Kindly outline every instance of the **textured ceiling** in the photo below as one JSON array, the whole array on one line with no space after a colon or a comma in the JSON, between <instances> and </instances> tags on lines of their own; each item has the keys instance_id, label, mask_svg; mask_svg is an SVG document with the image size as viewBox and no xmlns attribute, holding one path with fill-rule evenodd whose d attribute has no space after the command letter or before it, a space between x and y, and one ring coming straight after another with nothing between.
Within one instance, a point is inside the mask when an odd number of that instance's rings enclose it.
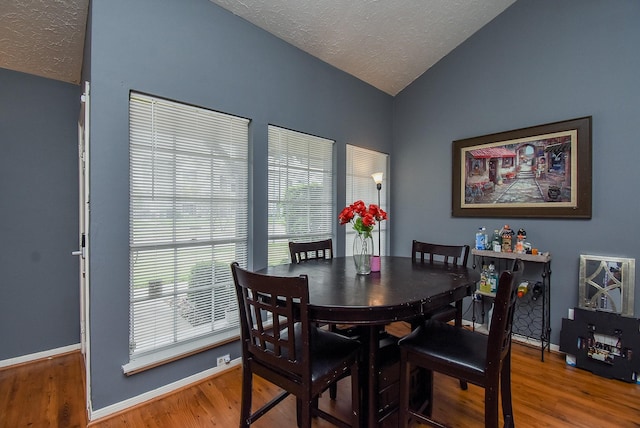
<instances>
[{"instance_id":1,"label":"textured ceiling","mask_svg":"<svg viewBox=\"0 0 640 428\"><path fill-rule=\"evenodd\" d=\"M516 0L209 0L295 46L391 95L395 95L465 40L512 4ZM0 0L0 67L76 84L80 83L84 40L89 0Z\"/></svg>"},{"instance_id":2,"label":"textured ceiling","mask_svg":"<svg viewBox=\"0 0 640 428\"><path fill-rule=\"evenodd\" d=\"M0 0L0 67L76 84L80 82L87 14L89 0Z\"/></svg>"},{"instance_id":3,"label":"textured ceiling","mask_svg":"<svg viewBox=\"0 0 640 428\"><path fill-rule=\"evenodd\" d=\"M516 0L209 0L297 47L391 95L395 95L465 40L512 4Z\"/></svg>"}]
</instances>

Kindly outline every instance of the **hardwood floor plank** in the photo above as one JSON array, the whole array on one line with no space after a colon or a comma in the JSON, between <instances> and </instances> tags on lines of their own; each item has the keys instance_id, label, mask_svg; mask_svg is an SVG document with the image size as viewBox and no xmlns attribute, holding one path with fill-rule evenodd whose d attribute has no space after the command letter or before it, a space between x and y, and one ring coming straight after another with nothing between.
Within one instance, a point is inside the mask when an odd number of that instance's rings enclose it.
<instances>
[{"instance_id":1,"label":"hardwood floor plank","mask_svg":"<svg viewBox=\"0 0 640 428\"><path fill-rule=\"evenodd\" d=\"M539 349L514 343L512 362L512 388L515 422L519 428L558 427L640 427L640 385L600 377L583 370L565 365L563 354L545 353L545 362L541 362ZM47 360L0 370L0 428L42 427L63 428L87 427L83 386L82 358L79 352ZM174 428L237 427L238 423L241 392L241 368L235 367L221 374L118 414L90 423L90 428ZM471 384L467 391L460 390L458 380L435 374L434 416L449 426L459 428L477 428L483 425L484 390ZM287 428L295 426L295 398L289 397L253 425L254 428ZM349 380L345 379L339 383L338 400L332 402L325 393L319 402L322 407L344 417L350 410ZM279 392L278 388L256 377L254 381L254 409L266 402ZM333 426L322 419L314 419L313 428L328 428Z\"/></svg>"},{"instance_id":2,"label":"hardwood floor plank","mask_svg":"<svg viewBox=\"0 0 640 428\"><path fill-rule=\"evenodd\" d=\"M0 428L37 427L83 428L87 426L83 373L83 362L79 351L51 358L0 370Z\"/></svg>"}]
</instances>

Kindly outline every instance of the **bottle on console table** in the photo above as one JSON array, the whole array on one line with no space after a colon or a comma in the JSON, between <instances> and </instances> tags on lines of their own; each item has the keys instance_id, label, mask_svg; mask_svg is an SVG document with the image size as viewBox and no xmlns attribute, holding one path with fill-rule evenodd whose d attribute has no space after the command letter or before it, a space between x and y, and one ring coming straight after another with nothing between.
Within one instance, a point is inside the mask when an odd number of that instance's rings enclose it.
<instances>
[{"instance_id":1,"label":"bottle on console table","mask_svg":"<svg viewBox=\"0 0 640 428\"><path fill-rule=\"evenodd\" d=\"M494 262L492 261L489 266L488 271L488 276L489 288L491 293L495 293L497 292L498 280L498 274L496 271Z\"/></svg>"},{"instance_id":2,"label":"bottle on console table","mask_svg":"<svg viewBox=\"0 0 640 428\"><path fill-rule=\"evenodd\" d=\"M501 252L501 241L500 234L499 230L495 229L493 234L492 241L491 250L495 252Z\"/></svg>"},{"instance_id":3,"label":"bottle on console table","mask_svg":"<svg viewBox=\"0 0 640 428\"><path fill-rule=\"evenodd\" d=\"M526 239L526 234L525 230L521 228L521 229L518 230L517 235L517 239L515 248L515 252L520 254L524 254L525 252L524 240Z\"/></svg>"},{"instance_id":4,"label":"bottle on console table","mask_svg":"<svg viewBox=\"0 0 640 428\"><path fill-rule=\"evenodd\" d=\"M514 232L507 223L500 232L501 242L501 252L512 252L512 247Z\"/></svg>"},{"instance_id":5,"label":"bottle on console table","mask_svg":"<svg viewBox=\"0 0 640 428\"><path fill-rule=\"evenodd\" d=\"M479 287L478 287L481 292L483 292L487 293L491 291L490 287L489 276L489 270L487 265L483 265L483 266L480 278Z\"/></svg>"},{"instance_id":6,"label":"bottle on console table","mask_svg":"<svg viewBox=\"0 0 640 428\"><path fill-rule=\"evenodd\" d=\"M485 250L489 249L488 246L487 241L486 228L484 227L480 227L476 233L475 240L475 248L478 250Z\"/></svg>"}]
</instances>

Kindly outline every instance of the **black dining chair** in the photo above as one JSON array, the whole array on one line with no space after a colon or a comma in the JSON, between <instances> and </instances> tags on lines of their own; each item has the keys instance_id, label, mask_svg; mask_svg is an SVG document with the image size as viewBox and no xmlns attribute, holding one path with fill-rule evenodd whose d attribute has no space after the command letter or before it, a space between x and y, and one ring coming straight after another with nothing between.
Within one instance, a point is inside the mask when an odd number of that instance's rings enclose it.
<instances>
[{"instance_id":1,"label":"black dining chair","mask_svg":"<svg viewBox=\"0 0 640 428\"><path fill-rule=\"evenodd\" d=\"M332 239L326 239L326 240L307 242L289 242L289 248L292 263L298 263L309 260L316 259L333 259L333 250Z\"/></svg>"},{"instance_id":2,"label":"black dining chair","mask_svg":"<svg viewBox=\"0 0 640 428\"><path fill-rule=\"evenodd\" d=\"M457 328L449 324L433 319L427 321L399 341L401 373L400 380L400 427L407 428L410 418L434 426L444 426L431 418L433 406L433 371L470 382L485 389L485 413L484 427L489 428L497 428L499 421L498 397L501 396L504 427L514 427L514 422L511 395L511 337L513 318L517 296L517 286L524 266L520 259L516 259L511 270L501 273L494 303L494 308L488 335L475 331ZM410 372L412 367L422 367L429 371L431 394L424 413L410 409L409 404Z\"/></svg>"},{"instance_id":3,"label":"black dining chair","mask_svg":"<svg viewBox=\"0 0 640 428\"><path fill-rule=\"evenodd\" d=\"M323 240L308 242L296 242L290 241L288 243L292 262L297 264L312 260L323 259L333 259L333 250L332 239ZM329 329L334 332L339 333L348 337L359 339L365 331L360 327L346 324L330 324ZM330 398L335 400L337 397L337 385L333 384L330 388Z\"/></svg>"},{"instance_id":4,"label":"black dining chair","mask_svg":"<svg viewBox=\"0 0 640 428\"><path fill-rule=\"evenodd\" d=\"M312 416L319 416L340 427L358 427L360 422L360 400L358 364L360 360L361 344L357 341L329 331L317 328L309 319L308 306L309 302L308 279L306 275L295 277L278 277L249 272L234 262L231 266L240 311L242 358L243 367L240 427L248 427L290 394L296 395L298 427L310 428ZM351 375L352 405L351 420L346 422L318 408L318 396L337 380ZM255 374L280 387L283 391L252 414L252 379Z\"/></svg>"},{"instance_id":5,"label":"black dining chair","mask_svg":"<svg viewBox=\"0 0 640 428\"><path fill-rule=\"evenodd\" d=\"M466 266L470 249L469 245L459 245L437 244L412 240L412 262L428 263L441 262L446 264ZM455 302L434 310L426 314L411 321L412 330L428 319L433 319L444 322L454 321L456 327L461 328L462 326L463 300L459 300ZM468 386L466 382L461 379L460 384L461 389L466 390Z\"/></svg>"},{"instance_id":6,"label":"black dining chair","mask_svg":"<svg viewBox=\"0 0 640 428\"><path fill-rule=\"evenodd\" d=\"M414 262L431 263L438 261L457 266L466 266L470 249L469 245L453 245L435 244L413 240L411 256ZM446 322L454 320L457 327L462 327L462 299L454 303L438 309L413 322L413 326L418 325L424 319L431 318Z\"/></svg>"},{"instance_id":7,"label":"black dining chair","mask_svg":"<svg viewBox=\"0 0 640 428\"><path fill-rule=\"evenodd\" d=\"M444 263L450 263L454 265L466 266L470 249L469 245L459 245L437 244L424 242L413 240L412 245L412 260L417 261L419 255L420 261L424 263L427 257L430 263L436 261L440 261Z\"/></svg>"}]
</instances>

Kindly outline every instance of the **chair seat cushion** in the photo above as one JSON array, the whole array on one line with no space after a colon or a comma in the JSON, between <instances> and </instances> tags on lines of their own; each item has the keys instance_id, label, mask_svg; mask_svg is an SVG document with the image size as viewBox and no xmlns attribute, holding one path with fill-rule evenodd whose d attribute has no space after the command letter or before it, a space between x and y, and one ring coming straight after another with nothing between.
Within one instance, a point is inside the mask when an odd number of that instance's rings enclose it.
<instances>
[{"instance_id":1,"label":"chair seat cushion","mask_svg":"<svg viewBox=\"0 0 640 428\"><path fill-rule=\"evenodd\" d=\"M361 345L357 340L350 338L328 331L322 329L314 328L311 333L312 379L314 381L334 371L335 368L342 366L349 367L343 363L346 361L357 361L359 352Z\"/></svg>"},{"instance_id":2,"label":"chair seat cushion","mask_svg":"<svg viewBox=\"0 0 640 428\"><path fill-rule=\"evenodd\" d=\"M436 320L428 320L400 340L399 344L401 348L420 355L423 360L430 360L437 362L440 366L445 365L449 362L461 366L473 376L483 376L486 366L486 355L488 336L483 334L456 327Z\"/></svg>"},{"instance_id":3,"label":"chair seat cushion","mask_svg":"<svg viewBox=\"0 0 640 428\"><path fill-rule=\"evenodd\" d=\"M311 367L312 375L312 382L329 375L333 377L337 368L344 367L348 367L352 362L357 361L361 345L359 341L320 328L312 327L310 338ZM296 346L296 355L302 356L301 324L297 322L295 326ZM281 336L283 340L287 340L288 335L285 330ZM267 347L273 349L272 344Z\"/></svg>"}]
</instances>

